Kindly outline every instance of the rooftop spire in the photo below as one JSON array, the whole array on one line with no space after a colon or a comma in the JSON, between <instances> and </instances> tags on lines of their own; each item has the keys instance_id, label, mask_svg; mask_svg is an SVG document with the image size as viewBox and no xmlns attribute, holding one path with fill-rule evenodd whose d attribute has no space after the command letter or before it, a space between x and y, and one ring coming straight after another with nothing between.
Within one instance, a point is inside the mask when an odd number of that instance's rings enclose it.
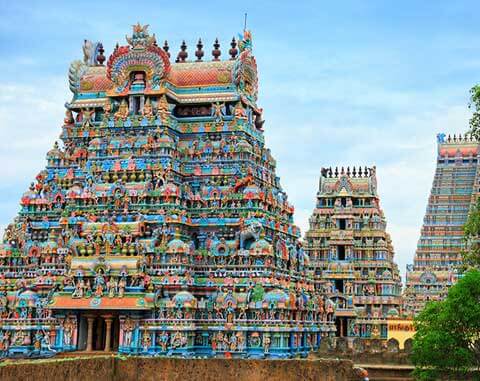
<instances>
[{"instance_id":1,"label":"rooftop spire","mask_svg":"<svg viewBox=\"0 0 480 381\"><path fill-rule=\"evenodd\" d=\"M202 50L203 46L203 44L201 40L201 38L199 38L197 45L197 49L195 53L195 55L197 58L196 62L202 62L202 58L204 55L204 51Z\"/></svg>"},{"instance_id":2,"label":"rooftop spire","mask_svg":"<svg viewBox=\"0 0 480 381\"><path fill-rule=\"evenodd\" d=\"M163 48L163 49L167 54L169 58L170 56L169 47L168 42L169 41L165 40Z\"/></svg>"},{"instance_id":3,"label":"rooftop spire","mask_svg":"<svg viewBox=\"0 0 480 381\"><path fill-rule=\"evenodd\" d=\"M231 60L234 60L236 57L238 53L238 49L236 48L237 44L234 36L230 44L231 48L230 47L229 53L231 57Z\"/></svg>"},{"instance_id":4,"label":"rooftop spire","mask_svg":"<svg viewBox=\"0 0 480 381\"><path fill-rule=\"evenodd\" d=\"M216 38L214 43L213 45L214 49L212 51L213 61L219 61L219 58L221 54L220 48L220 44L218 40L218 38Z\"/></svg>"},{"instance_id":5,"label":"rooftop spire","mask_svg":"<svg viewBox=\"0 0 480 381\"><path fill-rule=\"evenodd\" d=\"M102 66L106 58L104 55L104 51L103 44L101 43L99 43L97 49L98 53L96 57L96 59L99 65Z\"/></svg>"},{"instance_id":6,"label":"rooftop spire","mask_svg":"<svg viewBox=\"0 0 480 381\"><path fill-rule=\"evenodd\" d=\"M181 45L180 47L180 51L177 56L176 62L185 62L187 57L188 57L187 46L185 40L183 40Z\"/></svg>"}]
</instances>

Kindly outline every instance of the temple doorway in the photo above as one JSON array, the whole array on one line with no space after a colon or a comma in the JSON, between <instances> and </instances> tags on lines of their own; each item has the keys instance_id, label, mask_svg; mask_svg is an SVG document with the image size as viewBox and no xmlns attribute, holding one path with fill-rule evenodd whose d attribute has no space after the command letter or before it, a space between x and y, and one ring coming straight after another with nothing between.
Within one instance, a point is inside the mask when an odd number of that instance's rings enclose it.
<instances>
[{"instance_id":1,"label":"temple doorway","mask_svg":"<svg viewBox=\"0 0 480 381\"><path fill-rule=\"evenodd\" d=\"M100 351L104 350L105 346L106 332L106 324L103 317L98 316L94 319L93 324L93 341L92 345L94 351Z\"/></svg>"},{"instance_id":2,"label":"temple doorway","mask_svg":"<svg viewBox=\"0 0 480 381\"><path fill-rule=\"evenodd\" d=\"M88 351L103 351L108 352L113 351L117 351L119 345L120 325L118 315L109 313L110 314L92 314L83 314L80 318L78 337L78 349Z\"/></svg>"}]
</instances>

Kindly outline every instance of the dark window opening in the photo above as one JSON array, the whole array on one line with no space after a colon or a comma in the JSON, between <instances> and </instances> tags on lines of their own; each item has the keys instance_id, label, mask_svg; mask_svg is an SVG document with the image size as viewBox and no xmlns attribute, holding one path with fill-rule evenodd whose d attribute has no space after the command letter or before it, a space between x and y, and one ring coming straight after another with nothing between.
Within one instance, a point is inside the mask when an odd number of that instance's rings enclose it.
<instances>
[{"instance_id":1,"label":"dark window opening","mask_svg":"<svg viewBox=\"0 0 480 381\"><path fill-rule=\"evenodd\" d=\"M206 117L211 116L212 112L212 107L210 103L205 105L195 105L181 106L179 105L174 108L173 114L177 117Z\"/></svg>"},{"instance_id":2,"label":"dark window opening","mask_svg":"<svg viewBox=\"0 0 480 381\"><path fill-rule=\"evenodd\" d=\"M346 219L339 219L339 229L341 230L345 230L346 228Z\"/></svg>"},{"instance_id":3,"label":"dark window opening","mask_svg":"<svg viewBox=\"0 0 480 381\"><path fill-rule=\"evenodd\" d=\"M132 104L131 105L131 110L134 115L139 115L141 110L141 98L139 97L132 97L131 100Z\"/></svg>"},{"instance_id":4,"label":"dark window opening","mask_svg":"<svg viewBox=\"0 0 480 381\"><path fill-rule=\"evenodd\" d=\"M102 110L98 108L96 109L95 110L94 121L97 122L98 122L102 121L103 117L103 113L104 114Z\"/></svg>"},{"instance_id":5,"label":"dark window opening","mask_svg":"<svg viewBox=\"0 0 480 381\"><path fill-rule=\"evenodd\" d=\"M345 260L345 246L343 245L338 245L337 250L338 261L339 260Z\"/></svg>"},{"instance_id":6,"label":"dark window opening","mask_svg":"<svg viewBox=\"0 0 480 381\"><path fill-rule=\"evenodd\" d=\"M344 288L344 283L343 279L336 279L335 282L335 287L338 292L343 293L344 289L343 286Z\"/></svg>"}]
</instances>

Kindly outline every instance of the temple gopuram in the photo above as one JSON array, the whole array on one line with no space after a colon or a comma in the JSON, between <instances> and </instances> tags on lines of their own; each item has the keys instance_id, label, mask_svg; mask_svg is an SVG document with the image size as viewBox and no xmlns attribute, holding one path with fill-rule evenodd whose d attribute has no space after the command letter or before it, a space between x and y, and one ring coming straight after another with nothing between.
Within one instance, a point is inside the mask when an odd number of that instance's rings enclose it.
<instances>
[{"instance_id":1,"label":"temple gopuram","mask_svg":"<svg viewBox=\"0 0 480 381\"><path fill-rule=\"evenodd\" d=\"M407 266L406 288L404 293L405 299L405 308L408 313L414 315L422 310L426 302L441 300L447 296L448 288L458 280L458 266L462 262L461 252L464 247L463 234L463 226L467 220L470 208L476 201L478 197L478 165L479 143L469 136L447 136L443 133L437 135L438 151L436 169L426 212L413 264Z\"/></svg>"},{"instance_id":2,"label":"temple gopuram","mask_svg":"<svg viewBox=\"0 0 480 381\"><path fill-rule=\"evenodd\" d=\"M214 41L211 59L205 60L202 40L197 43L193 59L189 59L185 41L173 60L167 42L161 48L147 27L136 24L126 46L117 46L107 60L102 44L85 41L83 48L84 59L71 63L68 78L73 97L66 105L66 115L59 141L47 154L47 164L21 198L21 211L6 230L0 250L0 355L38 355L69 351L113 351L126 354L199 356L268 357L306 356L310 350L318 348L322 337L335 334L335 305L331 298L341 299L340 295L311 276L309 258L299 241L300 231L293 223L293 210L275 172L276 162L264 144L262 110L257 104L257 67L248 30L239 40L232 39L227 57L221 61L220 43ZM350 265L351 285L345 280L348 295L340 311L354 311L352 305L368 305L361 318L368 322L396 307L397 273L391 262L391 247L374 194L368 190L344 204L329 196L334 205L325 208L319 204L318 212L328 211L330 221L342 221L333 214L362 202L358 210L368 214L368 231L360 231L358 252L347 248L334 267L322 269L324 275ZM346 182L338 197L371 181L372 177L325 179L325 183ZM374 244L378 247L369 263L379 263L378 268L358 266L353 258ZM315 269L330 253L309 247L309 254L315 254ZM353 231L338 231L336 239L349 239ZM354 329L361 333L369 325L358 322Z\"/></svg>"},{"instance_id":3,"label":"temple gopuram","mask_svg":"<svg viewBox=\"0 0 480 381\"><path fill-rule=\"evenodd\" d=\"M310 267L314 273L316 291L325 295L336 304L336 335L348 339L349 345L360 346L364 345L362 339L377 339L386 341L388 337L388 317L398 317L401 313L402 302L401 293L401 280L397 266L393 261L394 253L390 237L386 230L386 220L380 207L377 189L376 168L322 168L320 178L316 206L310 219L310 228L306 235L305 250L310 258Z\"/></svg>"}]
</instances>

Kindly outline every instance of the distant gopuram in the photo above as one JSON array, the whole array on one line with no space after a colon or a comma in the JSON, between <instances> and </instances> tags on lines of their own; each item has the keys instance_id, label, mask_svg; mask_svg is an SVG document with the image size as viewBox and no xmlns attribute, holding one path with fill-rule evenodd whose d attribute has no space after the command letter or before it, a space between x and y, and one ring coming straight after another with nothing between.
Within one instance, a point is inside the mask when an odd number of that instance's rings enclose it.
<instances>
[{"instance_id":1,"label":"distant gopuram","mask_svg":"<svg viewBox=\"0 0 480 381\"><path fill-rule=\"evenodd\" d=\"M349 338L350 344L359 349L365 345L362 339L373 339L386 340L388 336L387 317L398 317L401 313L402 300L401 295L401 281L397 265L393 262L394 253L390 237L386 230L386 220L379 204L376 173L375 167L368 168L356 167L340 168L323 168L321 172L315 210L310 218L310 228L306 235L305 250L310 258L310 266L314 274L316 291L325 295L336 304L336 336Z\"/></svg>"},{"instance_id":2,"label":"distant gopuram","mask_svg":"<svg viewBox=\"0 0 480 381\"><path fill-rule=\"evenodd\" d=\"M437 134L438 145L437 164L430 195L413 264L407 267L407 277L405 295L405 308L408 313L414 315L421 311L428 301L442 300L447 295L449 287L458 280L458 274L457 267L462 263L461 252L464 246L463 235L463 226L467 220L470 208L477 200L479 191L478 163L479 143L474 139L468 136L447 136L443 134Z\"/></svg>"},{"instance_id":3,"label":"distant gopuram","mask_svg":"<svg viewBox=\"0 0 480 381\"><path fill-rule=\"evenodd\" d=\"M124 354L177 355L189 357L279 357L306 356L310 350L318 348L322 337L334 334L334 302L315 283L309 271L308 257L299 241L300 231L293 223L293 210L275 172L276 162L264 144L262 110L257 105L257 67L248 30L238 41L233 39L224 57L217 39L208 60L200 39L192 58L184 41L177 56L172 58L167 41L161 48L146 26L136 24L126 46L117 46L107 60L102 43L83 42L84 60L71 63L68 76L73 98L68 104L60 139L47 154L47 164L21 199L21 211L7 229L0 250L0 355L48 356L56 352L84 350L117 351ZM395 292L396 271L382 268L383 284Z\"/></svg>"}]
</instances>

